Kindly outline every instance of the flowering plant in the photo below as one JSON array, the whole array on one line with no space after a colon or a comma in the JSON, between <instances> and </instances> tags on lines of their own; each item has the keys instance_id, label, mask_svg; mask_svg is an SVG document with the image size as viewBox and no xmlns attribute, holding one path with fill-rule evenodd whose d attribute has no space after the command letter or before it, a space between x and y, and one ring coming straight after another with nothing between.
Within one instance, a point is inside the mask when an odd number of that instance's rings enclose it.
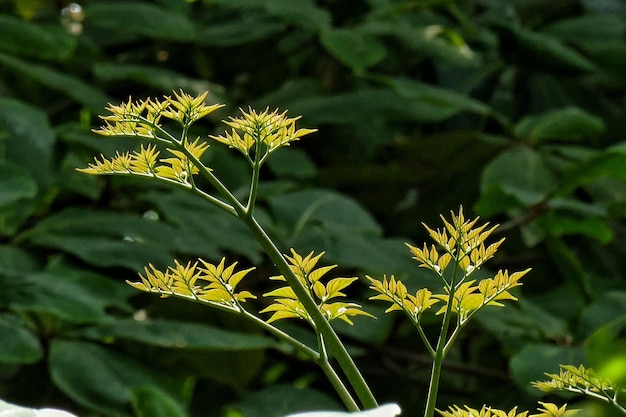
<instances>
[{"instance_id":1,"label":"flowering plant","mask_svg":"<svg viewBox=\"0 0 626 417\"><path fill-rule=\"evenodd\" d=\"M207 93L193 97L181 91L168 97L108 106L111 115L102 117L105 123L96 133L106 136L141 138L148 144L133 152L119 153L110 158L103 156L79 171L99 175L129 175L145 177L186 189L242 221L259 242L280 273L269 278L285 284L262 295L272 300L268 306L256 313L248 304L258 297L249 291L238 289L239 284L255 268L237 269L237 262L227 264L225 258L214 264L204 259L182 263L176 260L173 265L161 270L150 264L139 275L139 280L128 284L142 291L183 298L238 315L252 322L316 363L324 373L349 411L377 417L398 415L399 409L394 405L380 407L364 378L330 323L338 319L352 325L353 316L374 317L358 304L343 301L347 288L358 281L358 277L325 278L337 265L320 265L324 252L302 255L292 248L289 255L282 253L256 219L255 211L261 167L276 150L312 133L316 129L296 128L297 118L287 118L287 112L242 110L240 117L231 117L224 122L230 129L222 135L189 139L191 125L222 106L205 104ZM462 207L448 218L441 216L443 227L436 229L424 225L433 243L419 247L407 243L408 250L420 267L430 270L442 284L439 290L421 288L412 295L402 281L393 276L379 278L365 276L375 294L369 298L389 303L386 312L402 311L413 324L432 360L432 365L425 417L432 417L437 410L443 417L526 417L529 412L495 410L486 406L479 410L454 406L446 410L438 410L436 406L442 363L462 330L478 311L488 306L503 307L505 301L516 301L514 290L530 269L514 272L502 270L489 277L475 278L477 271L494 256L504 239L487 243L497 227L478 223L480 219L466 219ZM208 138L240 152L251 168L250 186L245 200L237 198L201 159L209 145ZM619 389L604 383L582 368L565 368L561 375L550 375L552 381L535 384L540 389L564 389L603 398L612 393L612 402L623 411L617 400ZM302 320L315 331L317 346L312 347L275 326L275 322L288 319ZM437 340L430 340L422 326L422 319L427 311L441 318L441 328ZM540 403L536 417L568 417L575 411L549 403ZM171 134L170 122L180 125L180 136ZM332 417L338 413L314 413L308 415ZM200 175L211 187L197 180Z\"/></svg>"}]
</instances>

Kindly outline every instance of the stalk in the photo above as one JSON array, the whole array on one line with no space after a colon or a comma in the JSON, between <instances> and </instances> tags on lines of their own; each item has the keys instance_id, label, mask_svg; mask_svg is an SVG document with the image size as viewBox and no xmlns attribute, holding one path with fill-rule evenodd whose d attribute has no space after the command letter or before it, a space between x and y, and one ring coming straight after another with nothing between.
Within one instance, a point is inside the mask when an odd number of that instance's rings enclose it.
<instances>
[{"instance_id":1,"label":"stalk","mask_svg":"<svg viewBox=\"0 0 626 417\"><path fill-rule=\"evenodd\" d=\"M435 410L443 361L447 353L446 346L446 342L452 314L452 308L456 284L455 282L459 267L458 261L456 261L454 267L452 280L450 284L448 303L444 316L441 330L439 335L433 360L429 384L429 388L424 416L427 417L433 417Z\"/></svg>"}]
</instances>

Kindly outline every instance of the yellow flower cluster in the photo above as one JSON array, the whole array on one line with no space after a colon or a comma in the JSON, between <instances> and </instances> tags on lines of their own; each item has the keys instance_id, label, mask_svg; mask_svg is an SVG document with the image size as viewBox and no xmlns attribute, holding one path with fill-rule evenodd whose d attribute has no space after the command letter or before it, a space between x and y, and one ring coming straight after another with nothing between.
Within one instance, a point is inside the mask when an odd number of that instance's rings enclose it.
<instances>
[{"instance_id":1,"label":"yellow flower cluster","mask_svg":"<svg viewBox=\"0 0 626 417\"><path fill-rule=\"evenodd\" d=\"M166 149L173 157L158 159L160 153L155 145L151 144L146 147L142 145L139 151L129 152L121 154L117 153L115 157L108 159L101 155L101 160L95 159L94 163L89 164L87 168L77 170L89 174L130 174L153 177L189 185L191 176L197 174L199 171L195 163L191 161L183 151L169 148ZM198 161L209 146L206 142L201 142L198 138L193 142L184 141L183 147Z\"/></svg>"},{"instance_id":2,"label":"yellow flower cluster","mask_svg":"<svg viewBox=\"0 0 626 417\"><path fill-rule=\"evenodd\" d=\"M451 260L455 260L464 273L469 275L477 269L494 255L498 248L503 243L504 238L486 247L484 243L497 227L497 225L487 229L489 223L473 228L479 219L465 220L461 206L458 214L451 213L451 223L441 215L445 228L434 230L424 224L424 226L435 243L439 245L445 253L441 257L433 244L430 249L424 244L423 249L407 244L415 259L419 262L421 267L425 267L434 271L439 275L443 276L445 269Z\"/></svg>"},{"instance_id":3,"label":"yellow flower cluster","mask_svg":"<svg viewBox=\"0 0 626 417\"><path fill-rule=\"evenodd\" d=\"M378 295L370 297L371 300L378 300L387 301L392 303L390 307L384 312L390 312L396 310L403 310L416 321L417 321L423 312L439 301L432 297L432 292L425 288L418 290L415 295L409 294L406 286L392 275L388 281L385 275L382 282L369 276L365 277L373 284L370 288L378 292Z\"/></svg>"},{"instance_id":4,"label":"yellow flower cluster","mask_svg":"<svg viewBox=\"0 0 626 417\"><path fill-rule=\"evenodd\" d=\"M429 246L425 244L420 248L406 243L409 249L420 266L434 271L444 283L445 294L433 294L427 289L421 289L414 295L409 294L405 285L392 276L388 281L386 275L382 281L369 277L372 289L379 293L369 299L386 301L392 304L386 311L402 310L417 323L422 313L441 300L443 305L436 314L446 313L450 300L450 294L452 292L451 311L457 314L459 324L464 324L476 311L485 306L504 306L500 301L517 299L508 291L521 285L520 280L530 269L510 274L506 271L499 270L494 277L482 279L478 282L466 279L494 255L504 238L486 247L485 242L497 226L487 229L488 224L476 226L478 219L465 220L461 207L458 214L452 213L450 222L442 216L444 228L436 230L424 225L430 236L440 248L434 245ZM450 265L455 265L455 271L451 274L446 272ZM456 273L460 277L449 278Z\"/></svg>"},{"instance_id":5,"label":"yellow flower cluster","mask_svg":"<svg viewBox=\"0 0 626 417\"><path fill-rule=\"evenodd\" d=\"M101 117L106 123L99 129L93 131L104 136L133 136L154 139L158 138L162 133L160 121L161 117L177 121L184 126L188 126L203 117L224 106L222 104L206 105L205 100L208 92L194 97L181 91L180 94L174 92L174 98L167 96L162 100L155 99L133 102L131 97L127 102L123 102L119 105L109 105L106 109L112 114Z\"/></svg>"},{"instance_id":6,"label":"yellow flower cluster","mask_svg":"<svg viewBox=\"0 0 626 417\"><path fill-rule=\"evenodd\" d=\"M617 388L611 384L608 380L601 378L595 373L593 369L587 369L581 365L577 367L570 365L561 365L560 374L545 374L551 379L548 381L535 381L530 384L544 392L550 392L560 390L564 390L581 393L590 392L596 393L601 392L607 393L612 392L616 392Z\"/></svg>"},{"instance_id":7,"label":"yellow flower cluster","mask_svg":"<svg viewBox=\"0 0 626 417\"><path fill-rule=\"evenodd\" d=\"M437 410L442 417L525 417L528 415L528 411L518 412L516 407L507 412L503 410L496 409L486 406L484 406L479 410L466 406L463 408L456 406L450 406L448 410ZM538 413L530 415L529 417L570 417L580 410L570 409L568 410L566 405L559 407L552 403L539 402Z\"/></svg>"},{"instance_id":8,"label":"yellow flower cluster","mask_svg":"<svg viewBox=\"0 0 626 417\"><path fill-rule=\"evenodd\" d=\"M290 142L296 141L301 137L317 131L316 129L296 129L295 123L301 117L289 118L285 117L287 112L279 113L277 109L272 112L268 109L259 113L249 107L248 112L241 110L242 117L237 118L231 117L223 122L232 128L231 133L225 131L225 135L211 136L211 138L238 150L249 158L252 152L261 152L255 156L260 163L268 155L281 146L289 146ZM256 147L262 145L262 150Z\"/></svg>"},{"instance_id":9,"label":"yellow flower cluster","mask_svg":"<svg viewBox=\"0 0 626 417\"><path fill-rule=\"evenodd\" d=\"M165 271L161 271L151 264L143 269L146 276L139 274L141 282L127 282L128 284L142 291L161 294L162 297L177 296L228 308L237 311L241 311L240 302L244 302L248 299L257 297L247 291L235 292L236 288L239 283L253 268L242 270L235 273L236 262L226 268L224 257L221 262L215 265L200 259L202 266L198 266L198 262L183 265L176 261L174 266L169 266Z\"/></svg>"},{"instance_id":10,"label":"yellow flower cluster","mask_svg":"<svg viewBox=\"0 0 626 417\"><path fill-rule=\"evenodd\" d=\"M360 305L353 303L338 302L328 303L332 299L346 296L342 291L359 278L333 278L324 285L320 280L325 274L336 267L336 265L325 266L315 269L318 261L323 256L324 252L314 256L313 251L304 258L291 249L292 256L286 256L291 269L299 280L318 303L319 308L329 321L340 319L348 323L353 324L349 317L359 315L372 316L362 310ZM260 312L274 312L268 321L270 323L277 320L289 318L299 318L307 321L314 326L313 321L300 301L290 286L284 286L265 294L264 297L275 297L274 303ZM283 275L270 278L275 280L286 281Z\"/></svg>"}]
</instances>

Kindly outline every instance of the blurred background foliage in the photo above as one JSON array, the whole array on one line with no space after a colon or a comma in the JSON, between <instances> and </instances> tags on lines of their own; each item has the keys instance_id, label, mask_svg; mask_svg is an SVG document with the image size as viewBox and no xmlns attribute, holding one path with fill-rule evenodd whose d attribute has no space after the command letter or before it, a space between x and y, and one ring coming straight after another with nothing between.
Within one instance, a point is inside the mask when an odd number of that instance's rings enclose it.
<instances>
[{"instance_id":1,"label":"blurred background foliage","mask_svg":"<svg viewBox=\"0 0 626 417\"><path fill-rule=\"evenodd\" d=\"M75 172L98 155L137 147L136 141L99 139L90 133L107 102L164 95L180 88L193 95L210 90L209 101L228 105L197 126L197 135L220 133L225 127L219 122L242 107L289 109L289 116L302 115L301 126L319 128L319 133L277 153L264 173L258 213L282 249L326 251L325 261L340 264L342 275L395 274L414 289L437 283L411 260L403 241L420 243L427 239L420 221L438 227L438 216L463 204L467 214L501 225L500 233L508 238L490 268L520 269L532 266L516 305L484 312L458 343L445 367L439 409L452 404L532 407L541 394L527 383L558 370L558 363L587 364L622 382L626 379L626 266L626 142L622 141L626 123L626 4L621 0L219 0L97 1L1 0L0 17L0 398L25 405L62 407L84 416L133 416L278 417L290 411L341 407L320 373L272 339L232 317L188 303L142 295L123 283L150 262L161 267L177 259L231 260L259 266L245 284L258 295L271 287L266 278L275 272L243 225L191 195L147 181L125 178L95 178ZM365 284L349 295L380 319L357 318L354 327L338 326L380 402L397 401L409 416L421 414L429 371L427 356L408 321L398 315L383 315ZM238 155L216 143L207 151L207 161L232 189L244 196L250 172ZM305 340L311 335L292 322L288 328ZM604 413L588 405L588 413Z\"/></svg>"}]
</instances>

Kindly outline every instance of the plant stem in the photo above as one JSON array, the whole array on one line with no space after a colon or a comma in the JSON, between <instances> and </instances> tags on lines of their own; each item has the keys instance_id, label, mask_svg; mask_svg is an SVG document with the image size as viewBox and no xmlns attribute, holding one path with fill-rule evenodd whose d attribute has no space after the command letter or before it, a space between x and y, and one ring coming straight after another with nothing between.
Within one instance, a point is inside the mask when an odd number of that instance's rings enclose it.
<instances>
[{"instance_id":1,"label":"plant stem","mask_svg":"<svg viewBox=\"0 0 626 417\"><path fill-rule=\"evenodd\" d=\"M323 315L307 290L299 281L281 252L254 217L225 186L221 182L209 169L183 146L178 144L178 149L183 152L190 161L198 168L200 173L209 181L237 213L237 217L244 222L276 267L285 278L315 324L316 331L322 334L362 405L366 409L378 407L377 402L365 380L343 344L327 320Z\"/></svg>"},{"instance_id":2,"label":"plant stem","mask_svg":"<svg viewBox=\"0 0 626 417\"><path fill-rule=\"evenodd\" d=\"M448 302L437 343L431 371L431 375L429 383L429 388L424 416L427 417L433 417L435 410L443 361L447 353L446 344L452 313L452 308L456 284L455 283L459 267L458 261L455 261L452 280L449 286Z\"/></svg>"},{"instance_id":3,"label":"plant stem","mask_svg":"<svg viewBox=\"0 0 626 417\"><path fill-rule=\"evenodd\" d=\"M294 274L285 258L262 227L258 223L254 217L242 212L240 216L277 268L283 275L315 324L317 332L324 336L328 346L339 364L364 408L374 408L378 405L372 393L360 372L343 344L327 320L320 311L311 296Z\"/></svg>"}]
</instances>

